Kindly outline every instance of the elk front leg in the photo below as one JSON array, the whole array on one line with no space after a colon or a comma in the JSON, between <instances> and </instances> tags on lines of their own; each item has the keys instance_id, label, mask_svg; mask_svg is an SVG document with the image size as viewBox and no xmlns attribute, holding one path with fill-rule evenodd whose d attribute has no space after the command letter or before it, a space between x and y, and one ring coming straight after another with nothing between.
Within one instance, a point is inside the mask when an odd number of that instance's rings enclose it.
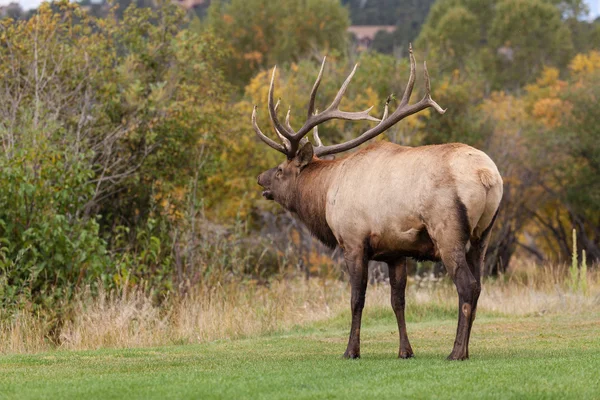
<instances>
[{"instance_id":1,"label":"elk front leg","mask_svg":"<svg viewBox=\"0 0 600 400\"><path fill-rule=\"evenodd\" d=\"M389 263L389 274L391 290L391 301L392 307L396 316L399 332L399 350L398 357L404 359L414 357L414 354L408 339L405 320L405 292L407 280L406 262L406 258L403 258L393 263Z\"/></svg>"},{"instance_id":2,"label":"elk front leg","mask_svg":"<svg viewBox=\"0 0 600 400\"><path fill-rule=\"evenodd\" d=\"M350 333L347 348L344 354L344 358L360 358L360 332L362 312L364 307L367 283L368 281L368 263L364 256L364 250L360 248L360 251L348 251L344 254L350 277L351 289L351 306L352 320Z\"/></svg>"}]
</instances>

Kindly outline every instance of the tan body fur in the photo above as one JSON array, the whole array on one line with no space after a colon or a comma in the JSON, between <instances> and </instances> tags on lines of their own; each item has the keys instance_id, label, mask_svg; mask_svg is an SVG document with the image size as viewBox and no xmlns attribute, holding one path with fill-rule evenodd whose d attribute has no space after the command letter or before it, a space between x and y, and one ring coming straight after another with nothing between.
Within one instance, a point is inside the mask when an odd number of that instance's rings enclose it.
<instances>
[{"instance_id":1,"label":"tan body fur","mask_svg":"<svg viewBox=\"0 0 600 400\"><path fill-rule=\"evenodd\" d=\"M451 144L411 148L403 147L386 142L381 142L368 147L334 163L327 171L329 183L325 212L327 222L341 247L359 245L351 242L368 238L374 254L373 258L384 260L389 256L405 253L425 259L440 259L440 248L435 244L441 233L454 228L457 209L456 200L460 200L466 208L469 222L469 235L478 238L490 224L502 196L502 180L496 166L485 153L463 144Z\"/></svg>"}]
</instances>

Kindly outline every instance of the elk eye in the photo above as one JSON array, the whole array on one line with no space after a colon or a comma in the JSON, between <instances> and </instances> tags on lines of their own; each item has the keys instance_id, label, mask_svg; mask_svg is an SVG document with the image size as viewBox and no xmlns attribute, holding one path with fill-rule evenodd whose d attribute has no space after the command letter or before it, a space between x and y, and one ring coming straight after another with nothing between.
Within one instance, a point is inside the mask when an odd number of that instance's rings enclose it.
<instances>
[{"instance_id":1,"label":"elk eye","mask_svg":"<svg viewBox=\"0 0 600 400\"><path fill-rule=\"evenodd\" d=\"M282 170L280 169L278 169L276 173L276 177L280 177L282 173Z\"/></svg>"}]
</instances>

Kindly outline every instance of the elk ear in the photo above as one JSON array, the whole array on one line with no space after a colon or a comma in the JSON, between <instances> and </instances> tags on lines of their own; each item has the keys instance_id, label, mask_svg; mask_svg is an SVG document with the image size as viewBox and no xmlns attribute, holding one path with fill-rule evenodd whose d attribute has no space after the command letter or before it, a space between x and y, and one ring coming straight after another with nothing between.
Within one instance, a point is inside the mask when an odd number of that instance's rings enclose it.
<instances>
[{"instance_id":1,"label":"elk ear","mask_svg":"<svg viewBox=\"0 0 600 400\"><path fill-rule=\"evenodd\" d=\"M310 163L313 158L314 153L312 143L308 142L299 150L295 158L296 164L300 169L304 168L308 163Z\"/></svg>"}]
</instances>

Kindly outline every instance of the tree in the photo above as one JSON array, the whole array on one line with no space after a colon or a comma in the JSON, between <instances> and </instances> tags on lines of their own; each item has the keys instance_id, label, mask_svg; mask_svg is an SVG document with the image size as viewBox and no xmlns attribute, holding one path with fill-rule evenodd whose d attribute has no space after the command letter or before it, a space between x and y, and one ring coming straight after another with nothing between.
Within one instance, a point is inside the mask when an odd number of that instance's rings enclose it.
<instances>
[{"instance_id":1,"label":"tree","mask_svg":"<svg viewBox=\"0 0 600 400\"><path fill-rule=\"evenodd\" d=\"M600 172L600 130L596 121L600 118L596 105L596 100L600 94L600 52L577 55L570 64L571 78L566 81L559 81L557 71L548 70L536 84L528 86L528 97L534 118L538 123L537 129L533 130L529 138L530 145L535 151L535 167L541 174L539 185L545 196L542 206L532 211L536 221L544 231L548 250L558 258L568 259L572 247L570 231L575 227L580 248L586 251L591 262L600 259L600 186L598 179Z\"/></svg>"},{"instance_id":2,"label":"tree","mask_svg":"<svg viewBox=\"0 0 600 400\"><path fill-rule=\"evenodd\" d=\"M480 1L468 0L439 0L434 3L417 40L417 46L428 52L428 60L437 61L441 72L449 72L456 68L461 68L474 62L480 62L476 54L487 42L487 33L489 24L492 18L496 2L491 0Z\"/></svg>"},{"instance_id":3,"label":"tree","mask_svg":"<svg viewBox=\"0 0 600 400\"><path fill-rule=\"evenodd\" d=\"M489 71L497 87L518 87L536 78L541 72L544 65L553 65L561 68L566 66L572 54L572 45L570 32L561 19L561 15L557 7L539 0L504 0L498 4L491 26L489 34Z\"/></svg>"},{"instance_id":4,"label":"tree","mask_svg":"<svg viewBox=\"0 0 600 400\"><path fill-rule=\"evenodd\" d=\"M428 50L432 60L438 62L441 72L449 72L455 69L475 68L484 71L492 89L510 88L515 89L533 81L541 72L544 65L552 65L561 68L565 68L572 54L571 32L562 17L561 10L580 10L574 5L570 8L563 7L563 2L554 5L550 0L503 0L498 2L491 0L480 1L472 0L438 0L432 8L417 41L417 45Z\"/></svg>"},{"instance_id":5,"label":"tree","mask_svg":"<svg viewBox=\"0 0 600 400\"><path fill-rule=\"evenodd\" d=\"M97 19L75 4L64 1L51 4L43 3L31 20L0 20L0 181L6 189L0 196L0 267L3 271L1 284L16 290L0 293L11 301L22 295L29 301L51 307L55 300L66 299L77 289L87 284L95 285L101 275L107 285L115 284L120 274L126 274L132 284L142 277L161 290L168 286L172 266L170 237L163 228L181 218L181 203L189 191L202 191L216 160L207 156L206 168L198 171L198 157L203 148L216 146L220 126L228 115L226 106L231 90L219 68L223 55L221 42L209 33L197 34L181 28L187 23L183 10L169 2L159 5L156 10L131 7L125 10L122 21L115 18ZM124 270L120 270L123 260L127 260Z\"/></svg>"},{"instance_id":6,"label":"tree","mask_svg":"<svg viewBox=\"0 0 600 400\"><path fill-rule=\"evenodd\" d=\"M468 59L478 47L481 38L479 26L481 24L476 15L463 5L450 2L438 2L435 3L420 35L417 44L421 48L425 48L431 55L431 59L438 61L440 67L446 72L464 66Z\"/></svg>"},{"instance_id":7,"label":"tree","mask_svg":"<svg viewBox=\"0 0 600 400\"><path fill-rule=\"evenodd\" d=\"M241 86L247 83L252 76L262 68L267 68L277 64L297 61L318 51L329 52L345 52L347 40L346 31L349 23L347 10L336 0L308 0L299 2L295 0L284 0L276 2L265 0L233 0L227 3L216 1L211 4L205 24L218 37L224 40L231 50L231 59L227 73L230 80Z\"/></svg>"}]
</instances>

